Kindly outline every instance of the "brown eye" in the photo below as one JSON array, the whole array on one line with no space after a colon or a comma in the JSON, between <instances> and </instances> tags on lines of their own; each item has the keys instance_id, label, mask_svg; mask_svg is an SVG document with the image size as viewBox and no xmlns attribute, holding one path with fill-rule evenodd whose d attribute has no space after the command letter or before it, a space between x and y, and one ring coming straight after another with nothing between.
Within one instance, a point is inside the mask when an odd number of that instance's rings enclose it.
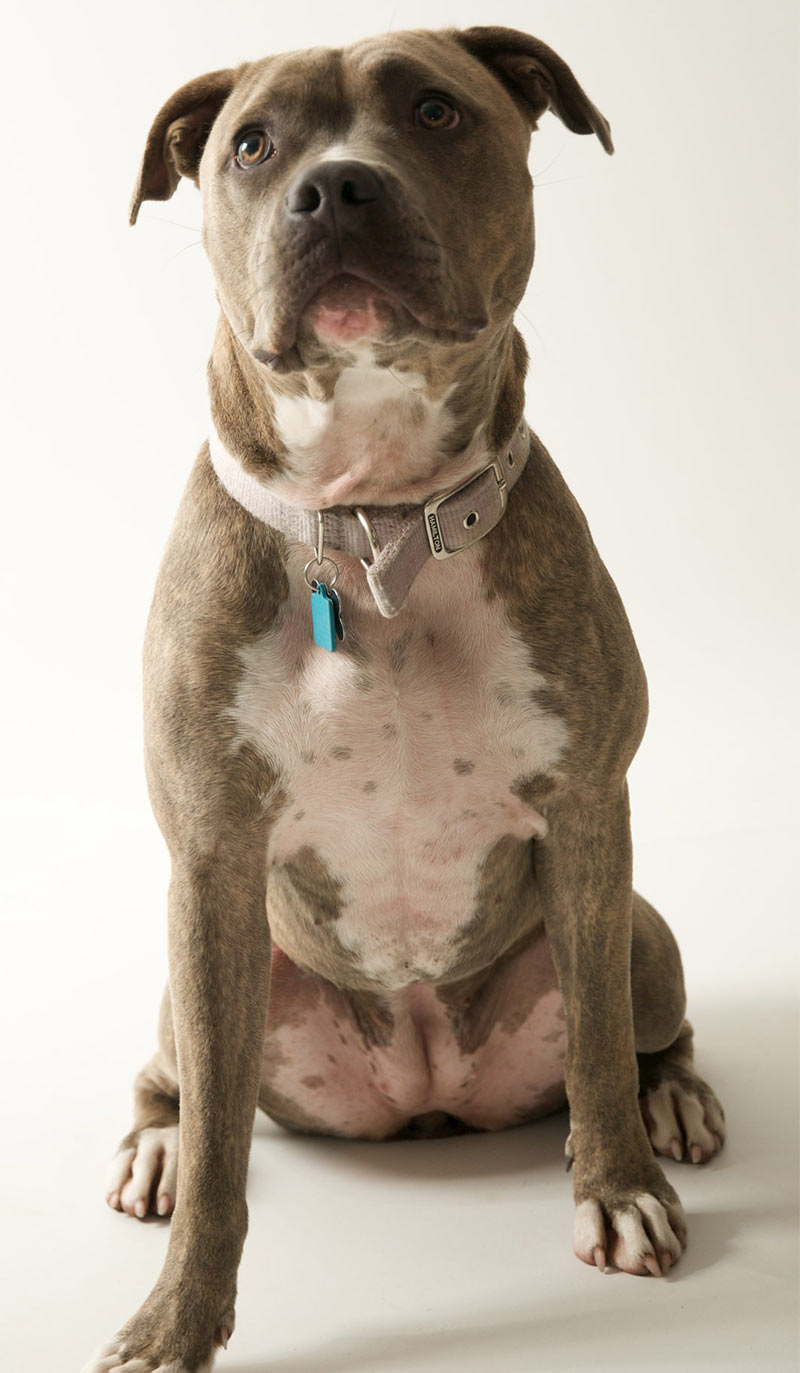
<instances>
[{"instance_id":1,"label":"brown eye","mask_svg":"<svg viewBox=\"0 0 800 1373\"><path fill-rule=\"evenodd\" d=\"M261 131L253 130L240 137L236 150L235 159L238 165L243 168L252 167L266 160L273 153L273 144L267 135Z\"/></svg>"},{"instance_id":2,"label":"brown eye","mask_svg":"<svg viewBox=\"0 0 800 1373\"><path fill-rule=\"evenodd\" d=\"M457 109L448 101L439 97L427 97L417 105L415 112L418 124L430 129L442 129L453 128L460 123L460 115Z\"/></svg>"}]
</instances>

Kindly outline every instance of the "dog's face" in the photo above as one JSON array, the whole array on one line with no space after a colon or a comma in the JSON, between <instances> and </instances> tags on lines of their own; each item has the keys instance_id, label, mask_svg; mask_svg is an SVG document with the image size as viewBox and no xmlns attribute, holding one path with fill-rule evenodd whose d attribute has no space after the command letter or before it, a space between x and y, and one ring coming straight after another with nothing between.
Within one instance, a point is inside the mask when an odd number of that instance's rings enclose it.
<instances>
[{"instance_id":1,"label":"dog's face","mask_svg":"<svg viewBox=\"0 0 800 1373\"><path fill-rule=\"evenodd\" d=\"M159 114L150 136L131 215L134 220L142 199L166 199L183 173L198 181L203 194L203 241L215 274L220 302L235 334L254 357L278 372L308 365L365 340L384 354L414 338L425 344L466 342L507 323L522 296L533 260L533 209L527 158L530 133L542 111L551 106L572 129L596 133L611 152L609 128L560 59L536 39L506 30L475 30L395 33L337 50L317 49L274 57L199 79L178 91Z\"/></svg>"}]
</instances>

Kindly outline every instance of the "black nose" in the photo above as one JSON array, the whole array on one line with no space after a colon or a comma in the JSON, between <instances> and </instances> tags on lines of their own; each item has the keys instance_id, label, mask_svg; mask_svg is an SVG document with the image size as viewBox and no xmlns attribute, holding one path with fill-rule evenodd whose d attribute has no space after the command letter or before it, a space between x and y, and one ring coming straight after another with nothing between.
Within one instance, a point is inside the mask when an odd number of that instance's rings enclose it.
<instances>
[{"instance_id":1,"label":"black nose","mask_svg":"<svg viewBox=\"0 0 800 1373\"><path fill-rule=\"evenodd\" d=\"M379 200L383 192L383 183L378 174L366 165L357 161L324 161L300 174L292 184L286 196L286 204L290 214L313 216L320 219L332 214L338 224L356 221L362 216L362 207Z\"/></svg>"}]
</instances>

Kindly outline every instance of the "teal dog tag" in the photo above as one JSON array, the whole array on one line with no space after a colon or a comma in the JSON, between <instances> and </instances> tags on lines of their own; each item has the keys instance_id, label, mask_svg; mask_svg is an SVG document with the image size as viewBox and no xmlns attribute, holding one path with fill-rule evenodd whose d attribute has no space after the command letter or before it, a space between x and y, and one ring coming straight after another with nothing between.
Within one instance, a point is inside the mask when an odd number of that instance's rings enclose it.
<instances>
[{"instance_id":1,"label":"teal dog tag","mask_svg":"<svg viewBox=\"0 0 800 1373\"><path fill-rule=\"evenodd\" d=\"M332 652L336 650L336 607L330 593L324 583L318 582L312 587L311 598L312 620L312 629L314 642L325 649Z\"/></svg>"}]
</instances>

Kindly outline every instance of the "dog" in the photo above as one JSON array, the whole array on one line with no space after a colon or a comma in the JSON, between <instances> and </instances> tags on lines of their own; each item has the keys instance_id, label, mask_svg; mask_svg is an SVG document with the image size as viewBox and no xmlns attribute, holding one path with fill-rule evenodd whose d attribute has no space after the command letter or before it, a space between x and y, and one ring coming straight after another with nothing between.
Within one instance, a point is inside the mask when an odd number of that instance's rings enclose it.
<instances>
[{"instance_id":1,"label":"dog","mask_svg":"<svg viewBox=\"0 0 800 1373\"><path fill-rule=\"evenodd\" d=\"M526 349L513 323L535 252L529 140L545 110L613 152L609 126L562 59L537 38L501 27L396 32L339 49L295 52L207 74L178 89L154 119L130 213L191 177L203 194L203 242L215 276L221 314L209 368L210 430L189 479L158 578L145 641L146 770L154 811L170 851L169 980L160 1015L158 1052L135 1079L135 1121L114 1159L106 1197L112 1207L137 1217L173 1215L165 1267L141 1310L87 1364L88 1373L199 1373L233 1332L237 1270L247 1227L245 1184L255 1107L289 1130L371 1139L507 1128L570 1105L566 1152L575 1192L574 1250L586 1264L657 1277L677 1262L685 1245L686 1216L655 1154L703 1164L721 1149L726 1127L716 1095L695 1073L680 954L666 922L633 888L627 774L647 717L646 679L622 604L572 494L523 416Z\"/></svg>"}]
</instances>

